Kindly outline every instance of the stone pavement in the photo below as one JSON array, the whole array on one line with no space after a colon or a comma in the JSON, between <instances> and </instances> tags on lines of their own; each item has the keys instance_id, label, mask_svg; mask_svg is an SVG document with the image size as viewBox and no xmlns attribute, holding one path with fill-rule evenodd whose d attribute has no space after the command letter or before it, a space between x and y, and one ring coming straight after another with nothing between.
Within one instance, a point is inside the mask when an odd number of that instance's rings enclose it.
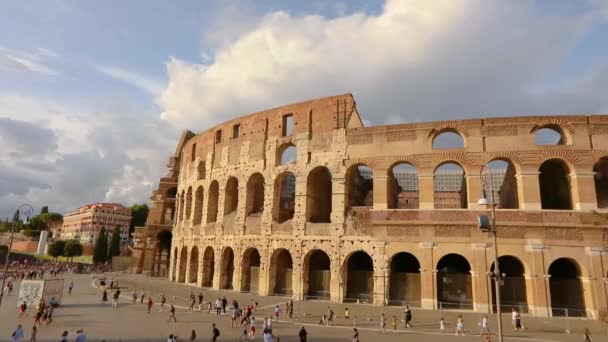
<instances>
[{"instance_id":1,"label":"stone pavement","mask_svg":"<svg viewBox=\"0 0 608 342\"><path fill-rule=\"evenodd\" d=\"M255 314L260 332L262 316L270 315L274 305L285 303L286 297L261 297L229 291L216 291L171 283L163 279L124 275L108 275L119 281L124 295L118 308L114 309L108 304L100 305L101 292L92 286L100 280L87 275L73 275L76 285L72 296L64 296L64 305L55 311L53 324L39 328L38 341L57 341L63 330L69 330L71 342L77 329L83 328L87 334L87 341L165 341L169 333L176 333L185 341L194 328L201 341L209 341L211 323L216 323L221 331L220 341L238 341L240 330L231 328L228 316L186 311L186 299L191 290L196 294L202 291L206 300L213 300L225 295L228 300L237 299L240 305L245 305L256 299L259 303L260 308ZM400 319L401 309L352 304L338 304L320 301L295 302L296 322L280 322L273 326L275 334L281 337L281 341L297 341L297 333L303 324L309 332L309 341L350 341L353 328L344 326L343 307L348 305L352 317L357 317L357 326L360 330L361 341L401 341L415 338L417 342L436 341L485 341L485 339L471 334L479 333L477 323L482 315L463 313L468 336L457 337L450 334L442 335L438 333L438 321L441 314L451 324L448 328L453 329L457 312L437 312L422 310L414 310L414 329L406 330L400 327L398 332L380 332L378 328L378 316L384 311L390 326L390 317L395 314ZM543 319L524 317L524 322L529 328L517 337L510 329L510 323L505 315L506 341L582 341L582 330L588 326L594 333L595 341L606 337L606 325L593 321L578 319ZM11 297L6 297L0 309L0 341L7 341L12 331L18 323L23 324L28 340L32 322L31 311L28 318L16 319L16 290ZM146 312L145 304L130 304L131 287L146 290L146 295L151 294L156 304L161 292L167 297L167 303L177 305L177 323L167 323L168 311L160 313L156 305L150 316ZM326 327L317 324L321 315L326 312L329 305L337 315L336 326ZM574 331L571 335L562 331L568 327ZM255 339L261 342L261 333ZM495 326L490 316L491 328Z\"/></svg>"}]
</instances>

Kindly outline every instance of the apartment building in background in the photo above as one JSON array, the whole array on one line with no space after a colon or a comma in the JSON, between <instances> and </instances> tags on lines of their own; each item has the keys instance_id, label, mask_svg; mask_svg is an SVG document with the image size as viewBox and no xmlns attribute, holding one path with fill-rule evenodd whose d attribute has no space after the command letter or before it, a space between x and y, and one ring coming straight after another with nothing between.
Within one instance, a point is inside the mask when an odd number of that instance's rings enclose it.
<instances>
[{"instance_id":1,"label":"apartment building in background","mask_svg":"<svg viewBox=\"0 0 608 342\"><path fill-rule=\"evenodd\" d=\"M71 212L64 215L62 229L56 237L63 240L73 239L78 240L83 244L94 244L95 240L100 229L104 226L107 231L113 231L114 227L119 226L120 228L121 242L127 242L129 235L129 229L131 218L131 210L119 203L96 203L85 205Z\"/></svg>"}]
</instances>

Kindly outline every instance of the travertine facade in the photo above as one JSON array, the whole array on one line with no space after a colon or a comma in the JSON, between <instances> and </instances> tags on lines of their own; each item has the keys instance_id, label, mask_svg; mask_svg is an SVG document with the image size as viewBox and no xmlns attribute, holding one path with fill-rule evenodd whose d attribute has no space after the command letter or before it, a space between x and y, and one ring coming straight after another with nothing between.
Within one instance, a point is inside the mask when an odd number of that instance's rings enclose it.
<instances>
[{"instance_id":1,"label":"travertine facade","mask_svg":"<svg viewBox=\"0 0 608 342\"><path fill-rule=\"evenodd\" d=\"M185 131L169 164L169 172L153 195L148 227L136 229L134 271L168 276L173 281L266 294L285 294L297 299L320 297L336 301L356 301L384 305L407 303L429 309L457 307L482 312L491 310L494 294L488 274L493 267L494 255L491 236L477 229L477 216L489 212L477 203L484 192L482 167L500 161L504 180L496 191L498 238L501 271L506 277L501 291L504 303L535 315L583 315L595 318L608 307L608 116L561 116L496 118L364 127L351 95L341 95L285 106L235 119L196 135ZM443 168L462 173L461 188L434 191ZM407 167L417 173L418 189L404 189L394 176L394 167ZM434 143L448 134L458 135L463 145L459 148L434 148ZM536 145L535 136L548 130L559 135L555 145Z\"/></svg>"}]
</instances>

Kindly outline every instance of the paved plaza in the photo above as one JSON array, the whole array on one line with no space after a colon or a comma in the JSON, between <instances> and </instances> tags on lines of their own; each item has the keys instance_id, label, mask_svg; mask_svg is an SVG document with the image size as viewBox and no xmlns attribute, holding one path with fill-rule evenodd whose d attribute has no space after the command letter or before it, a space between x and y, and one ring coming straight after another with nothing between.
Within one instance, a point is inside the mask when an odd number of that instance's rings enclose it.
<instances>
[{"instance_id":1,"label":"paved plaza","mask_svg":"<svg viewBox=\"0 0 608 342\"><path fill-rule=\"evenodd\" d=\"M39 328L38 341L58 341L62 330L69 330L71 342L77 329L85 329L88 341L165 341L169 334L175 333L186 342L192 328L196 330L198 336L197 341L210 341L211 323L216 323L221 331L220 341L238 341L241 329L230 328L230 316L186 311L187 298L192 290L196 294L202 291L207 302L225 296L230 301L235 298L241 306L257 301L260 307L255 313L258 331L256 340L261 341L261 322L264 316L269 316L276 304L284 309L285 297L262 297L228 291L213 291L169 282L163 279L126 275L108 275L119 282L123 295L116 310L109 304L100 305L101 291L94 286L99 284L99 276L74 275L75 288L71 296L65 294L62 306L55 311L53 324ZM402 327L401 308L350 304L338 304L321 301L295 302L295 317L293 321L281 321L273 326L274 333L283 341L297 341L297 334L302 325L308 330L308 341L351 341L352 328L346 326L343 317L344 307L348 306L352 318L356 317L361 341L401 341L414 339L418 342L429 341L486 341L478 335L478 324L482 315L463 312L467 337L453 336L454 323L459 312L437 312L422 310L414 310L414 328L406 330ZM509 319L505 316L506 341L582 341L582 331L587 327L593 330L596 342L606 338L607 326L601 322L579 319L541 319L524 316L525 331L516 335L512 332ZM16 313L16 290L11 296L6 297L0 310L0 341L8 340L12 331L20 322L23 326L29 339L32 322L32 311L28 312L28 318L18 319ZM151 314L147 315L145 304L131 304L129 297L133 287L145 290L147 298L150 293L156 303ZM167 323L168 311L160 312L157 304L161 293L165 294L168 303L177 306L177 323ZM335 326L326 327L318 324L321 315L327 311L329 305L337 315ZM449 334L441 335L438 330L438 321L442 315L449 324ZM379 331L379 317L382 312L388 317L387 332ZM397 315L400 327L396 333L389 328L392 315ZM494 317L490 317L491 329L495 328ZM573 331L570 335L563 331L568 328Z\"/></svg>"}]
</instances>

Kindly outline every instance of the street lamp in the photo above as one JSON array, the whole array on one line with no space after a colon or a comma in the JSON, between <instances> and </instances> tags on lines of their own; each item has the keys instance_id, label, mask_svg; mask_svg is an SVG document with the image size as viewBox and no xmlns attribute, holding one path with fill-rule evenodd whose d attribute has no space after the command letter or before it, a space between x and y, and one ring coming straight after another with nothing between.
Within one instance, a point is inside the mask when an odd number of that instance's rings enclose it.
<instances>
[{"instance_id":1,"label":"street lamp","mask_svg":"<svg viewBox=\"0 0 608 342\"><path fill-rule=\"evenodd\" d=\"M492 172L490 168L486 165L484 165L481 172L482 189L483 187L482 196L477 203L481 206L486 206L491 205L491 218L488 218L487 215L479 215L478 220L478 224L480 229L487 232L491 232L493 236L494 252L494 271L490 273L490 277L494 280L497 312L497 333L499 342L503 341L501 309L500 283L502 278L499 267L497 239L496 218L496 209L497 203L495 199L495 195ZM490 195L490 201L486 196L486 191L489 191Z\"/></svg>"},{"instance_id":2,"label":"street lamp","mask_svg":"<svg viewBox=\"0 0 608 342\"><path fill-rule=\"evenodd\" d=\"M9 244L5 262L1 288L0 289L0 306L1 306L4 293L6 279L8 278L8 273L9 261L13 240L15 228L20 219L20 214L26 217L24 224L28 224L29 217L33 211L33 207L28 204L23 204L19 206L15 212L11 229Z\"/></svg>"}]
</instances>

